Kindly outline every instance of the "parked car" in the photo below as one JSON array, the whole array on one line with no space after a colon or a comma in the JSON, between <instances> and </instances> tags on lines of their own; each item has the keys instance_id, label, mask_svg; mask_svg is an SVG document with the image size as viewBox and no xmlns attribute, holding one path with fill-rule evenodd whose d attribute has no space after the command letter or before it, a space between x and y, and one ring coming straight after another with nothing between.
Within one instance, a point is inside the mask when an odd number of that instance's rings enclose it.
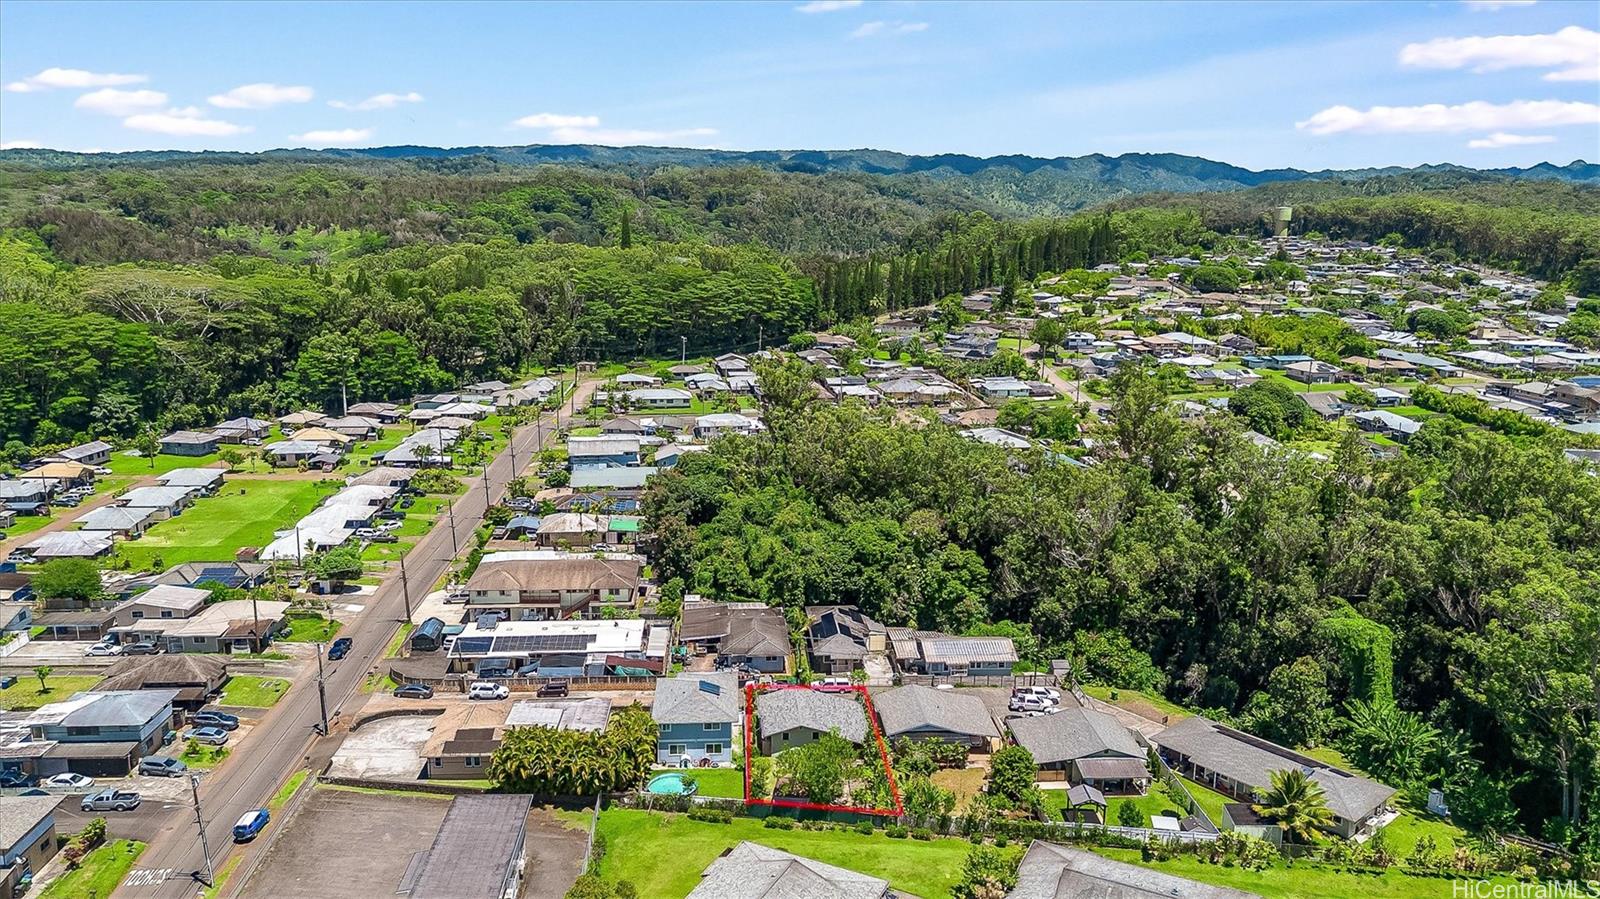
<instances>
[{"instance_id":1,"label":"parked car","mask_svg":"<svg viewBox=\"0 0 1600 899\"><path fill-rule=\"evenodd\" d=\"M1045 698L1030 695L1012 696L1008 706L1011 711L1032 712L1045 712L1055 707L1054 703Z\"/></svg>"},{"instance_id":2,"label":"parked car","mask_svg":"<svg viewBox=\"0 0 1600 899\"><path fill-rule=\"evenodd\" d=\"M329 648L327 657L329 661L337 661L342 659L346 656L354 644L351 638L342 637L334 640Z\"/></svg>"},{"instance_id":3,"label":"parked car","mask_svg":"<svg viewBox=\"0 0 1600 899\"><path fill-rule=\"evenodd\" d=\"M368 539L376 535L378 532L375 528L367 527L359 528L354 531L354 536L361 539Z\"/></svg>"},{"instance_id":4,"label":"parked car","mask_svg":"<svg viewBox=\"0 0 1600 899\"><path fill-rule=\"evenodd\" d=\"M1053 704L1060 703L1062 697L1061 692L1057 689L1045 686L1020 686L1013 689L1012 697L1025 696L1033 696L1048 700Z\"/></svg>"},{"instance_id":5,"label":"parked car","mask_svg":"<svg viewBox=\"0 0 1600 899\"><path fill-rule=\"evenodd\" d=\"M381 530L367 538L368 542L373 543L397 543L399 539L397 535L387 530Z\"/></svg>"},{"instance_id":6,"label":"parked car","mask_svg":"<svg viewBox=\"0 0 1600 899\"><path fill-rule=\"evenodd\" d=\"M23 550L15 550L7 556L7 561L19 564L34 564L36 560L32 555Z\"/></svg>"},{"instance_id":7,"label":"parked car","mask_svg":"<svg viewBox=\"0 0 1600 899\"><path fill-rule=\"evenodd\" d=\"M98 811L129 811L138 807L142 801L139 792L114 789L106 789L85 797L81 804L81 810L85 812Z\"/></svg>"},{"instance_id":8,"label":"parked car","mask_svg":"<svg viewBox=\"0 0 1600 899\"><path fill-rule=\"evenodd\" d=\"M239 727L240 720L237 716L213 710L202 710L191 717L190 722L196 726L215 727L227 731L233 731Z\"/></svg>"},{"instance_id":9,"label":"parked car","mask_svg":"<svg viewBox=\"0 0 1600 899\"><path fill-rule=\"evenodd\" d=\"M78 790L86 790L93 786L95 782L93 778L78 773L68 772L53 776L44 782L45 786Z\"/></svg>"},{"instance_id":10,"label":"parked car","mask_svg":"<svg viewBox=\"0 0 1600 899\"><path fill-rule=\"evenodd\" d=\"M845 692L852 689L853 685L848 677L827 677L811 681L811 688L823 692Z\"/></svg>"},{"instance_id":11,"label":"parked car","mask_svg":"<svg viewBox=\"0 0 1600 899\"><path fill-rule=\"evenodd\" d=\"M255 838L264 828L270 819L270 812L265 808L258 808L243 814L233 827L232 834L235 842L247 842Z\"/></svg>"},{"instance_id":12,"label":"parked car","mask_svg":"<svg viewBox=\"0 0 1600 899\"><path fill-rule=\"evenodd\" d=\"M259 446L263 444L261 438L250 437L242 439L241 444L248 446Z\"/></svg>"},{"instance_id":13,"label":"parked car","mask_svg":"<svg viewBox=\"0 0 1600 899\"><path fill-rule=\"evenodd\" d=\"M375 517L380 520L387 521L403 521L406 517L406 513L399 509L389 509L378 512Z\"/></svg>"},{"instance_id":14,"label":"parked car","mask_svg":"<svg viewBox=\"0 0 1600 899\"><path fill-rule=\"evenodd\" d=\"M540 698L567 697L569 694L569 682L563 679L549 681L540 686L537 695Z\"/></svg>"},{"instance_id":15,"label":"parked car","mask_svg":"<svg viewBox=\"0 0 1600 899\"><path fill-rule=\"evenodd\" d=\"M151 655L158 654L162 651L159 645L149 642L139 642L123 646L123 654L128 655Z\"/></svg>"},{"instance_id":16,"label":"parked car","mask_svg":"<svg viewBox=\"0 0 1600 899\"><path fill-rule=\"evenodd\" d=\"M0 788L34 787L39 782L36 776L17 769L8 769L0 773Z\"/></svg>"},{"instance_id":17,"label":"parked car","mask_svg":"<svg viewBox=\"0 0 1600 899\"><path fill-rule=\"evenodd\" d=\"M107 467L102 466L94 468L94 472L98 475L109 475L113 474L113 470Z\"/></svg>"},{"instance_id":18,"label":"parked car","mask_svg":"<svg viewBox=\"0 0 1600 899\"><path fill-rule=\"evenodd\" d=\"M123 654L124 649L120 644L104 643L97 643L85 649L85 656L96 657L117 656Z\"/></svg>"},{"instance_id":19,"label":"parked car","mask_svg":"<svg viewBox=\"0 0 1600 899\"><path fill-rule=\"evenodd\" d=\"M504 685L481 681L471 683L468 692L468 698L476 700L482 699L493 700L506 699L509 695L509 689Z\"/></svg>"},{"instance_id":20,"label":"parked car","mask_svg":"<svg viewBox=\"0 0 1600 899\"><path fill-rule=\"evenodd\" d=\"M412 507L414 503L414 498L408 496L401 500L398 506L401 509L408 509Z\"/></svg>"},{"instance_id":21,"label":"parked car","mask_svg":"<svg viewBox=\"0 0 1600 899\"><path fill-rule=\"evenodd\" d=\"M141 759L138 768L138 774L152 776L181 776L187 772L187 764L180 760L164 756L156 756L152 755Z\"/></svg>"},{"instance_id":22,"label":"parked car","mask_svg":"<svg viewBox=\"0 0 1600 899\"><path fill-rule=\"evenodd\" d=\"M219 746L226 744L229 738L229 733L219 727L209 726L192 728L185 737L203 744Z\"/></svg>"},{"instance_id":23,"label":"parked car","mask_svg":"<svg viewBox=\"0 0 1600 899\"><path fill-rule=\"evenodd\" d=\"M398 687L393 691L393 695L398 698L405 698L426 700L435 697L433 688L424 684L409 683Z\"/></svg>"}]
</instances>

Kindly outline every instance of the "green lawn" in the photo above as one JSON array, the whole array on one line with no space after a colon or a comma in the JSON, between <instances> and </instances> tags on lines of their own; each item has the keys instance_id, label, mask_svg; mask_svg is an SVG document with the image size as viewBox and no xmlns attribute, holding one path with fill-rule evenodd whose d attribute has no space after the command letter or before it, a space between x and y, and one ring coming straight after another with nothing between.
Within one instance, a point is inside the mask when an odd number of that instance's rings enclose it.
<instances>
[{"instance_id":1,"label":"green lawn","mask_svg":"<svg viewBox=\"0 0 1600 899\"><path fill-rule=\"evenodd\" d=\"M1157 781L1144 796L1107 797L1107 823L1121 825L1121 820L1118 816L1121 806L1128 805L1134 807L1141 815L1142 823L1136 826L1149 827L1151 817L1157 815L1167 815L1182 818L1187 814L1181 803L1173 799L1163 784Z\"/></svg>"},{"instance_id":2,"label":"green lawn","mask_svg":"<svg viewBox=\"0 0 1600 899\"><path fill-rule=\"evenodd\" d=\"M678 773L693 776L697 781L697 795L730 798L743 798L743 770L738 768L685 769L656 769L651 772L651 777L664 773Z\"/></svg>"},{"instance_id":3,"label":"green lawn","mask_svg":"<svg viewBox=\"0 0 1600 899\"><path fill-rule=\"evenodd\" d=\"M1352 765L1339 750L1328 746L1322 746L1314 748L1306 748L1302 747L1294 750L1302 754L1347 771L1364 774Z\"/></svg>"},{"instance_id":4,"label":"green lawn","mask_svg":"<svg viewBox=\"0 0 1600 899\"><path fill-rule=\"evenodd\" d=\"M1090 697L1119 707L1152 720L1159 721L1162 716L1171 716L1173 721L1189 717L1192 713L1178 705L1163 698L1134 690L1114 688L1091 684L1082 686L1083 691ZM1116 692L1116 699L1112 698L1112 692Z\"/></svg>"},{"instance_id":5,"label":"green lawn","mask_svg":"<svg viewBox=\"0 0 1600 899\"><path fill-rule=\"evenodd\" d=\"M222 705L265 708L273 706L290 687L290 682L282 678L268 678L256 676L237 675L230 678L223 688L220 701Z\"/></svg>"},{"instance_id":6,"label":"green lawn","mask_svg":"<svg viewBox=\"0 0 1600 899\"><path fill-rule=\"evenodd\" d=\"M230 749L225 746L217 746L206 744L201 744L191 741L186 743L184 748L178 756L189 768L200 770L210 769L221 763L230 753Z\"/></svg>"},{"instance_id":7,"label":"green lawn","mask_svg":"<svg viewBox=\"0 0 1600 899\"><path fill-rule=\"evenodd\" d=\"M316 613L292 613L288 620L288 632L276 639L285 642L325 642L331 640L338 632L343 625L339 621L326 619Z\"/></svg>"},{"instance_id":8,"label":"green lawn","mask_svg":"<svg viewBox=\"0 0 1600 899\"><path fill-rule=\"evenodd\" d=\"M269 810L276 812L293 796L310 773L308 769L300 769L291 775L268 803Z\"/></svg>"},{"instance_id":9,"label":"green lawn","mask_svg":"<svg viewBox=\"0 0 1600 899\"><path fill-rule=\"evenodd\" d=\"M1424 836L1432 836L1440 852L1447 856L1451 854L1453 847L1466 845L1469 840L1465 831L1446 820L1421 812L1403 809L1400 816L1388 825L1382 831L1392 851L1402 857L1409 855L1414 849L1418 840Z\"/></svg>"},{"instance_id":10,"label":"green lawn","mask_svg":"<svg viewBox=\"0 0 1600 899\"><path fill-rule=\"evenodd\" d=\"M145 848L146 843L127 840L112 840L95 849L85 856L79 867L56 880L40 895L40 899L82 899L89 896L107 897L116 889Z\"/></svg>"},{"instance_id":11,"label":"green lawn","mask_svg":"<svg viewBox=\"0 0 1600 899\"><path fill-rule=\"evenodd\" d=\"M964 840L949 838L926 841L888 838L880 832L867 837L850 831L767 830L757 818L735 818L729 825L689 821L686 816L616 808L601 813L599 830L607 843L598 872L606 881L629 880L645 895L656 897L684 897L699 883L702 870L728 848L747 840L888 880L894 888L925 897L951 896L971 845ZM588 827L589 813L561 813L576 826Z\"/></svg>"},{"instance_id":12,"label":"green lawn","mask_svg":"<svg viewBox=\"0 0 1600 899\"><path fill-rule=\"evenodd\" d=\"M19 673L15 684L0 691L0 710L32 710L48 703L69 699L74 693L90 689L102 679L93 675L53 675L46 678L46 690L41 692L39 679L31 673Z\"/></svg>"},{"instance_id":13,"label":"green lawn","mask_svg":"<svg viewBox=\"0 0 1600 899\"><path fill-rule=\"evenodd\" d=\"M1356 873L1302 861L1290 867L1280 863L1260 872L1204 863L1191 856L1180 856L1164 862L1142 862L1139 850L1113 849L1095 849L1098 853L1114 859L1202 882L1247 891L1268 899L1402 899L1439 899L1451 895L1451 880L1410 875L1391 869L1381 874ZM1512 883L1507 878L1493 878L1488 882L1498 884Z\"/></svg>"},{"instance_id":14,"label":"green lawn","mask_svg":"<svg viewBox=\"0 0 1600 899\"><path fill-rule=\"evenodd\" d=\"M216 453L203 456L185 456L162 454L155 456L153 461L149 458L128 456L119 451L112 453L111 457L104 467L110 468L115 475L139 477L163 474L176 468L207 467L215 465L221 460Z\"/></svg>"},{"instance_id":15,"label":"green lawn","mask_svg":"<svg viewBox=\"0 0 1600 899\"><path fill-rule=\"evenodd\" d=\"M12 525L4 529L3 534L8 538L19 537L33 532L49 524L57 518L50 516L41 516L23 515L16 517ZM76 513L74 509L62 509L56 511L67 513Z\"/></svg>"},{"instance_id":16,"label":"green lawn","mask_svg":"<svg viewBox=\"0 0 1600 899\"><path fill-rule=\"evenodd\" d=\"M1189 792L1204 811L1213 824L1219 826L1223 818L1223 806L1229 802L1240 801L1224 795L1188 778L1180 776Z\"/></svg>"},{"instance_id":17,"label":"green lawn","mask_svg":"<svg viewBox=\"0 0 1600 899\"><path fill-rule=\"evenodd\" d=\"M406 639L414 629L415 625L410 620L402 623L388 645L382 658L388 659L398 657Z\"/></svg>"},{"instance_id":18,"label":"green lawn","mask_svg":"<svg viewBox=\"0 0 1600 899\"><path fill-rule=\"evenodd\" d=\"M385 428L381 437L377 440L360 443L346 456L345 464L358 471L371 465L372 457L381 452L385 452L396 447L412 432L412 428L404 424L395 424Z\"/></svg>"},{"instance_id":19,"label":"green lawn","mask_svg":"<svg viewBox=\"0 0 1600 899\"><path fill-rule=\"evenodd\" d=\"M176 518L156 523L141 539L118 544L117 556L128 560L137 571L150 568L158 556L165 567L192 561L219 561L232 559L240 547L263 547L274 539L274 531L290 526L313 509L319 501L337 488L310 480L229 479L216 497L202 498Z\"/></svg>"}]
</instances>

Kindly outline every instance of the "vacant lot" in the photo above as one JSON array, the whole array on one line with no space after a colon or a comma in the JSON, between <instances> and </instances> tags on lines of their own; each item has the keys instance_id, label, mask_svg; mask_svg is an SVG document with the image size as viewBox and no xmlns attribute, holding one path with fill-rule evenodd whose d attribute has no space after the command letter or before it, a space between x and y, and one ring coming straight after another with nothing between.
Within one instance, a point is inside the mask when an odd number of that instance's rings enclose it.
<instances>
[{"instance_id":1,"label":"vacant lot","mask_svg":"<svg viewBox=\"0 0 1600 899\"><path fill-rule=\"evenodd\" d=\"M67 699L77 692L90 689L102 679L93 675L53 675L46 678L46 689L42 691L39 679L31 673L18 672L16 683L0 691L0 710L24 710L35 709L45 704Z\"/></svg>"},{"instance_id":2,"label":"vacant lot","mask_svg":"<svg viewBox=\"0 0 1600 899\"><path fill-rule=\"evenodd\" d=\"M273 540L275 531L291 526L314 508L321 499L333 492L334 486L307 480L230 479L215 497L202 498L177 517L155 524L140 540L119 544L119 555L129 561L134 569L148 569L158 557L165 567L192 561L230 560L240 547L262 547Z\"/></svg>"},{"instance_id":3,"label":"vacant lot","mask_svg":"<svg viewBox=\"0 0 1600 899\"><path fill-rule=\"evenodd\" d=\"M281 830L243 892L243 896L277 899L354 899L391 895L398 886L413 853L428 849L449 807L450 797L415 794L368 793L318 787L304 802L288 827Z\"/></svg>"},{"instance_id":4,"label":"vacant lot","mask_svg":"<svg viewBox=\"0 0 1600 899\"><path fill-rule=\"evenodd\" d=\"M289 687L289 681L283 678L236 675L229 679L222 691L221 704L228 706L236 706L266 708L273 706Z\"/></svg>"}]
</instances>

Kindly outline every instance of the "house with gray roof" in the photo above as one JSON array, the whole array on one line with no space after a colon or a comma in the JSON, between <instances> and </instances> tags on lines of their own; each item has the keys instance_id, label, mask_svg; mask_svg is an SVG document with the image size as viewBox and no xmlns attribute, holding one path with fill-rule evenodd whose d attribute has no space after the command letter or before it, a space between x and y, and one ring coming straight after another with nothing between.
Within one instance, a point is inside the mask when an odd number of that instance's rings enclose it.
<instances>
[{"instance_id":1,"label":"house with gray roof","mask_svg":"<svg viewBox=\"0 0 1600 899\"><path fill-rule=\"evenodd\" d=\"M194 503L194 492L185 487L171 486L148 486L133 488L118 498L118 504L126 508L150 510L155 521L165 520L180 514Z\"/></svg>"},{"instance_id":2,"label":"house with gray roof","mask_svg":"<svg viewBox=\"0 0 1600 899\"><path fill-rule=\"evenodd\" d=\"M931 631L918 631L907 628L892 627L887 629L891 652L897 669L905 673L952 678L987 676L1009 676L1018 658L1012 639L1004 637L962 637Z\"/></svg>"},{"instance_id":3,"label":"house with gray roof","mask_svg":"<svg viewBox=\"0 0 1600 899\"><path fill-rule=\"evenodd\" d=\"M168 434L160 439L160 451L166 454L188 456L204 456L217 452L220 439L216 434L185 430L181 430Z\"/></svg>"},{"instance_id":4,"label":"house with gray roof","mask_svg":"<svg viewBox=\"0 0 1600 899\"><path fill-rule=\"evenodd\" d=\"M154 510L146 508L131 508L115 506L103 506L85 513L76 519L82 531L91 532L100 537L118 537L128 539L135 539L142 535L154 519Z\"/></svg>"},{"instance_id":5,"label":"house with gray roof","mask_svg":"<svg viewBox=\"0 0 1600 899\"><path fill-rule=\"evenodd\" d=\"M1072 783L1091 786L1104 794L1119 795L1145 792L1151 779L1145 748L1139 744L1133 733L1110 715L1090 709L1060 709L1044 716L1011 718L1006 722L1015 741L1033 755L1036 764L1044 771L1063 772Z\"/></svg>"},{"instance_id":6,"label":"house with gray roof","mask_svg":"<svg viewBox=\"0 0 1600 899\"><path fill-rule=\"evenodd\" d=\"M812 670L824 674L848 674L863 667L869 655L884 655L887 650L887 629L880 623L865 615L856 606L810 606L805 609L808 618L807 637Z\"/></svg>"},{"instance_id":7,"label":"house with gray roof","mask_svg":"<svg viewBox=\"0 0 1600 899\"><path fill-rule=\"evenodd\" d=\"M909 685L874 693L872 699L886 738L893 740L903 737L916 741L938 738L949 742L963 744L974 750L989 750L998 741L999 731L985 703L976 695L956 690L943 690L917 685Z\"/></svg>"},{"instance_id":8,"label":"house with gray roof","mask_svg":"<svg viewBox=\"0 0 1600 899\"><path fill-rule=\"evenodd\" d=\"M688 899L841 899L887 899L891 895L887 881L744 840L716 859L704 870L701 882L688 894Z\"/></svg>"},{"instance_id":9,"label":"house with gray roof","mask_svg":"<svg viewBox=\"0 0 1600 899\"><path fill-rule=\"evenodd\" d=\"M870 731L864 708L854 692L840 694L820 691L802 687L787 687L766 690L757 694L755 702L761 749L768 755L811 743L833 731L856 745L865 742Z\"/></svg>"},{"instance_id":10,"label":"house with gray roof","mask_svg":"<svg viewBox=\"0 0 1600 899\"><path fill-rule=\"evenodd\" d=\"M48 532L24 544L22 548L37 559L41 560L57 558L94 558L109 553L112 548L112 540L98 532L68 532Z\"/></svg>"},{"instance_id":11,"label":"house with gray roof","mask_svg":"<svg viewBox=\"0 0 1600 899\"><path fill-rule=\"evenodd\" d=\"M1030 846L1018 868L1016 885L1006 899L1173 899L1260 899L1256 895L1229 888L1200 883L1155 870L1113 860L1086 850L1036 840Z\"/></svg>"},{"instance_id":12,"label":"house with gray roof","mask_svg":"<svg viewBox=\"0 0 1600 899\"><path fill-rule=\"evenodd\" d=\"M64 797L52 796L7 796L0 804L0 897L10 898L22 894L21 881L39 872L56 853L58 846L54 813Z\"/></svg>"},{"instance_id":13,"label":"house with gray roof","mask_svg":"<svg viewBox=\"0 0 1600 899\"><path fill-rule=\"evenodd\" d=\"M786 620L782 612L758 603L731 603L691 601L682 609L681 642L700 653L716 653L719 665L730 667L744 667L764 673L788 673L792 645Z\"/></svg>"},{"instance_id":14,"label":"house with gray roof","mask_svg":"<svg viewBox=\"0 0 1600 899\"><path fill-rule=\"evenodd\" d=\"M658 726L656 763L666 766L696 765L707 759L718 765L731 765L735 726L742 714L742 697L737 680L731 672L684 672L675 677L657 680L652 715Z\"/></svg>"},{"instance_id":15,"label":"house with gray roof","mask_svg":"<svg viewBox=\"0 0 1600 899\"><path fill-rule=\"evenodd\" d=\"M139 759L162 749L167 732L172 731L172 705L179 691L170 689L80 692L69 699L48 704L32 712L23 722L34 741L52 741L56 743L40 761L39 773L46 776L67 771L94 776L124 776L136 766Z\"/></svg>"},{"instance_id":16,"label":"house with gray roof","mask_svg":"<svg viewBox=\"0 0 1600 899\"><path fill-rule=\"evenodd\" d=\"M106 464L109 460L110 454L113 448L110 444L104 441L96 440L59 451L53 455L67 461L85 465L97 466Z\"/></svg>"},{"instance_id":17,"label":"house with gray roof","mask_svg":"<svg viewBox=\"0 0 1600 899\"><path fill-rule=\"evenodd\" d=\"M1334 814L1332 831L1347 839L1375 828L1374 818L1387 808L1397 790L1238 730L1198 716L1181 720L1151 738L1168 765L1196 781L1226 795L1247 799L1270 785L1272 773L1299 768L1324 790L1329 808Z\"/></svg>"},{"instance_id":18,"label":"house with gray roof","mask_svg":"<svg viewBox=\"0 0 1600 899\"><path fill-rule=\"evenodd\" d=\"M204 495L212 495L225 481L225 470L218 468L177 468L157 476L157 480L164 486L182 488Z\"/></svg>"}]
</instances>

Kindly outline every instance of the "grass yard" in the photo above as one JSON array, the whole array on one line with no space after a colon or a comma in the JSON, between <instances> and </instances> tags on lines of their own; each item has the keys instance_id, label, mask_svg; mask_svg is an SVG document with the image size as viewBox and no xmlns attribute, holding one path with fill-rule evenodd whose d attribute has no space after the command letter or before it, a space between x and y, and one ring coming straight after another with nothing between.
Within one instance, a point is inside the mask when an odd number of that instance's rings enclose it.
<instances>
[{"instance_id":1,"label":"grass yard","mask_svg":"<svg viewBox=\"0 0 1600 899\"><path fill-rule=\"evenodd\" d=\"M379 453L386 452L398 446L411 432L411 428L403 424L394 424L384 428L382 436L377 440L360 443L346 458L345 463L349 468L356 470L363 469L372 464L373 457Z\"/></svg>"},{"instance_id":2,"label":"grass yard","mask_svg":"<svg viewBox=\"0 0 1600 899\"><path fill-rule=\"evenodd\" d=\"M6 538L20 537L38 530L57 519L52 516L43 516L24 515L16 517L12 525L2 530ZM78 510L70 509L61 509L57 512L75 514Z\"/></svg>"},{"instance_id":3,"label":"grass yard","mask_svg":"<svg viewBox=\"0 0 1600 899\"><path fill-rule=\"evenodd\" d=\"M1191 716L1191 712L1163 698L1133 690L1112 688L1099 685L1085 685L1081 688L1088 696L1132 712L1153 721L1161 721L1164 716L1169 716L1173 722ZM1112 698L1112 692L1116 692L1116 699Z\"/></svg>"},{"instance_id":4,"label":"grass yard","mask_svg":"<svg viewBox=\"0 0 1600 899\"><path fill-rule=\"evenodd\" d=\"M222 762L231 752L227 746L216 746L187 741L184 748L178 757L191 769L206 770L214 767Z\"/></svg>"},{"instance_id":5,"label":"grass yard","mask_svg":"<svg viewBox=\"0 0 1600 899\"><path fill-rule=\"evenodd\" d=\"M284 642L325 642L331 640L338 633L342 626L341 622L325 618L317 613L291 613L288 619L288 630L286 634L280 635L277 639Z\"/></svg>"},{"instance_id":6,"label":"grass yard","mask_svg":"<svg viewBox=\"0 0 1600 899\"><path fill-rule=\"evenodd\" d=\"M387 659L398 657L405 642L416 626L411 622L407 621L401 624L396 633L387 646L383 658Z\"/></svg>"},{"instance_id":7,"label":"grass yard","mask_svg":"<svg viewBox=\"0 0 1600 899\"><path fill-rule=\"evenodd\" d=\"M982 791L986 772L980 768L952 768L936 770L931 779L935 785L952 791L956 797L956 810L958 814L965 810L972 798Z\"/></svg>"},{"instance_id":8,"label":"grass yard","mask_svg":"<svg viewBox=\"0 0 1600 899\"><path fill-rule=\"evenodd\" d=\"M744 792L743 770L738 768L676 769L653 769L649 777L665 773L686 774L696 779L698 795L727 798L743 798Z\"/></svg>"},{"instance_id":9,"label":"grass yard","mask_svg":"<svg viewBox=\"0 0 1600 899\"><path fill-rule=\"evenodd\" d=\"M229 679L223 688L220 701L222 705L264 708L273 706L289 688L290 683L287 679L239 675L235 675Z\"/></svg>"},{"instance_id":10,"label":"grass yard","mask_svg":"<svg viewBox=\"0 0 1600 899\"><path fill-rule=\"evenodd\" d=\"M692 822L682 815L611 808L600 815L599 832L605 836L606 850L597 871L605 880L629 880L646 895L683 898L699 883L702 870L715 858L741 841L747 840L888 880L893 888L926 897L951 896L971 845L964 840L949 838L926 841L888 838L880 832L867 836L848 831L767 830L757 818L735 818L729 825ZM591 815L583 812L562 812L562 816L576 827L587 827Z\"/></svg>"},{"instance_id":11,"label":"grass yard","mask_svg":"<svg viewBox=\"0 0 1600 899\"><path fill-rule=\"evenodd\" d=\"M1451 895L1452 881L1445 879L1409 875L1392 869L1380 874L1357 873L1302 861L1290 867L1280 863L1259 872L1204 863L1191 856L1180 856L1164 862L1142 862L1139 850L1101 848L1094 851L1110 858L1202 882L1246 891L1268 899L1406 899L1438 899ZM1511 884L1507 878L1488 879L1490 884Z\"/></svg>"},{"instance_id":12,"label":"grass yard","mask_svg":"<svg viewBox=\"0 0 1600 899\"><path fill-rule=\"evenodd\" d=\"M240 547L263 547L274 539L274 531L291 526L337 488L311 480L265 480L230 479L216 496L201 499L177 517L155 524L140 540L118 544L117 556L128 560L136 571L151 568L158 556L165 567L192 561L218 561L231 559Z\"/></svg>"},{"instance_id":13,"label":"grass yard","mask_svg":"<svg viewBox=\"0 0 1600 899\"><path fill-rule=\"evenodd\" d=\"M275 812L282 808L301 786L309 774L309 769L300 769L292 774L274 795L268 804L269 810Z\"/></svg>"},{"instance_id":14,"label":"grass yard","mask_svg":"<svg viewBox=\"0 0 1600 899\"><path fill-rule=\"evenodd\" d=\"M1294 751L1350 772L1365 774L1351 764L1338 749L1327 746L1322 746L1314 748L1299 748Z\"/></svg>"},{"instance_id":15,"label":"grass yard","mask_svg":"<svg viewBox=\"0 0 1600 899\"><path fill-rule=\"evenodd\" d=\"M1228 803L1238 801L1213 790L1195 781L1180 776L1189 792L1204 811L1214 825L1219 825L1223 818L1223 806Z\"/></svg>"},{"instance_id":16,"label":"grass yard","mask_svg":"<svg viewBox=\"0 0 1600 899\"><path fill-rule=\"evenodd\" d=\"M1160 782L1152 786L1145 796L1107 797L1108 806L1106 819L1108 824L1122 824L1119 816L1121 806L1131 806L1137 810L1143 820L1136 826L1149 827L1151 817L1157 815L1167 815L1182 818L1186 813L1180 803L1172 798Z\"/></svg>"},{"instance_id":17,"label":"grass yard","mask_svg":"<svg viewBox=\"0 0 1600 899\"><path fill-rule=\"evenodd\" d=\"M1423 836L1432 836L1440 852L1448 856L1456 846L1462 846L1468 844L1468 837L1464 830L1444 819L1403 807L1400 816L1381 831L1390 848L1401 857L1409 855Z\"/></svg>"},{"instance_id":18,"label":"grass yard","mask_svg":"<svg viewBox=\"0 0 1600 899\"><path fill-rule=\"evenodd\" d=\"M30 672L18 674L16 683L0 691L0 710L12 711L36 709L46 704L67 699L77 692L89 690L103 678L92 675L53 675L46 678L46 687L42 692L39 679Z\"/></svg>"},{"instance_id":19,"label":"grass yard","mask_svg":"<svg viewBox=\"0 0 1600 899\"><path fill-rule=\"evenodd\" d=\"M53 882L40 895L40 899L81 899L88 896L108 897L121 882L145 848L146 843L130 840L111 840L87 854L78 868L69 872Z\"/></svg>"},{"instance_id":20,"label":"grass yard","mask_svg":"<svg viewBox=\"0 0 1600 899\"><path fill-rule=\"evenodd\" d=\"M400 686L389 673L385 672L380 675L369 675L364 681L361 688L362 693L383 692L388 693Z\"/></svg>"},{"instance_id":21,"label":"grass yard","mask_svg":"<svg viewBox=\"0 0 1600 899\"><path fill-rule=\"evenodd\" d=\"M219 455L214 453L202 456L185 456L165 454L159 454L153 458L140 456L129 456L122 452L114 452L104 467L111 469L114 475L139 477L163 474L177 468L204 467L212 467L221 461Z\"/></svg>"}]
</instances>

